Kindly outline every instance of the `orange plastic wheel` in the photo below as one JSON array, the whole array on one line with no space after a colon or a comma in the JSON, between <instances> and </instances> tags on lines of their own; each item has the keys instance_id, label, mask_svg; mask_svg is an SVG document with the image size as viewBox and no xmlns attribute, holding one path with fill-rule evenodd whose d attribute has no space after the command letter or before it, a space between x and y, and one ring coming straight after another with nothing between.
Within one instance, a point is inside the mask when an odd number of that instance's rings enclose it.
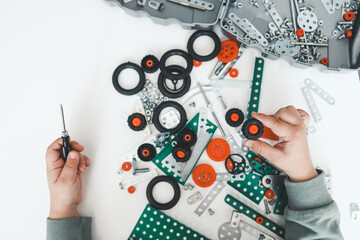
<instances>
[{"instance_id":1,"label":"orange plastic wheel","mask_svg":"<svg viewBox=\"0 0 360 240\"><path fill-rule=\"evenodd\" d=\"M136 117L134 118L133 118L131 122L134 127L139 127L140 126L142 122L140 118Z\"/></svg>"},{"instance_id":2,"label":"orange plastic wheel","mask_svg":"<svg viewBox=\"0 0 360 240\"><path fill-rule=\"evenodd\" d=\"M263 218L259 216L259 217L256 218L256 222L259 224L263 224L264 220Z\"/></svg>"},{"instance_id":3,"label":"orange plastic wheel","mask_svg":"<svg viewBox=\"0 0 360 240\"><path fill-rule=\"evenodd\" d=\"M202 62L197 60L193 60L193 65L196 67L198 67L202 65Z\"/></svg>"},{"instance_id":4,"label":"orange plastic wheel","mask_svg":"<svg viewBox=\"0 0 360 240\"><path fill-rule=\"evenodd\" d=\"M148 156L150 154L149 150L145 149L142 151L142 155L144 156Z\"/></svg>"},{"instance_id":5,"label":"orange plastic wheel","mask_svg":"<svg viewBox=\"0 0 360 240\"><path fill-rule=\"evenodd\" d=\"M215 182L216 178L216 173L212 166L211 166L207 164L200 164L194 168L192 175L194 183L200 187L201 187L205 188L210 186Z\"/></svg>"},{"instance_id":6,"label":"orange plastic wheel","mask_svg":"<svg viewBox=\"0 0 360 240\"><path fill-rule=\"evenodd\" d=\"M127 171L129 171L130 170L132 166L130 162L124 162L122 165L122 170Z\"/></svg>"},{"instance_id":7,"label":"orange plastic wheel","mask_svg":"<svg viewBox=\"0 0 360 240\"><path fill-rule=\"evenodd\" d=\"M221 49L217 57L221 62L226 63L230 62L236 59L238 55L239 51L239 49L238 45L234 42L230 40L226 40L221 43Z\"/></svg>"},{"instance_id":8,"label":"orange plastic wheel","mask_svg":"<svg viewBox=\"0 0 360 240\"><path fill-rule=\"evenodd\" d=\"M343 16L344 20L348 21L352 21L355 17L355 15L353 11L350 11L346 12Z\"/></svg>"},{"instance_id":9,"label":"orange plastic wheel","mask_svg":"<svg viewBox=\"0 0 360 240\"><path fill-rule=\"evenodd\" d=\"M206 151L210 159L217 162L225 161L226 159L230 154L230 147L228 143L224 139L220 138L216 138L212 140L211 140L208 145L206 149Z\"/></svg>"},{"instance_id":10,"label":"orange plastic wheel","mask_svg":"<svg viewBox=\"0 0 360 240\"><path fill-rule=\"evenodd\" d=\"M320 63L324 65L328 65L329 63L329 62L328 58L322 58L320 61Z\"/></svg>"},{"instance_id":11,"label":"orange plastic wheel","mask_svg":"<svg viewBox=\"0 0 360 240\"><path fill-rule=\"evenodd\" d=\"M300 30L299 28L296 32L296 35L299 37L304 36L304 30L300 28Z\"/></svg>"},{"instance_id":12,"label":"orange plastic wheel","mask_svg":"<svg viewBox=\"0 0 360 240\"><path fill-rule=\"evenodd\" d=\"M270 200L274 199L275 195L275 193L272 189L268 189L265 193L265 197L269 200Z\"/></svg>"},{"instance_id":13,"label":"orange plastic wheel","mask_svg":"<svg viewBox=\"0 0 360 240\"><path fill-rule=\"evenodd\" d=\"M238 76L239 73L237 69L233 68L232 67L229 71L229 74L231 78L234 78L238 77Z\"/></svg>"},{"instance_id":14,"label":"orange plastic wheel","mask_svg":"<svg viewBox=\"0 0 360 240\"><path fill-rule=\"evenodd\" d=\"M146 64L148 67L152 67L154 64L155 63L151 60L147 60Z\"/></svg>"},{"instance_id":15,"label":"orange plastic wheel","mask_svg":"<svg viewBox=\"0 0 360 240\"><path fill-rule=\"evenodd\" d=\"M230 115L230 119L234 122L238 121L240 118L239 114L237 113L233 113Z\"/></svg>"},{"instance_id":16,"label":"orange plastic wheel","mask_svg":"<svg viewBox=\"0 0 360 240\"><path fill-rule=\"evenodd\" d=\"M182 151L180 150L176 152L176 153L179 158L183 158L187 155Z\"/></svg>"},{"instance_id":17,"label":"orange plastic wheel","mask_svg":"<svg viewBox=\"0 0 360 240\"><path fill-rule=\"evenodd\" d=\"M128 189L128 192L131 194L133 194L135 191L136 190L134 186L130 186Z\"/></svg>"}]
</instances>

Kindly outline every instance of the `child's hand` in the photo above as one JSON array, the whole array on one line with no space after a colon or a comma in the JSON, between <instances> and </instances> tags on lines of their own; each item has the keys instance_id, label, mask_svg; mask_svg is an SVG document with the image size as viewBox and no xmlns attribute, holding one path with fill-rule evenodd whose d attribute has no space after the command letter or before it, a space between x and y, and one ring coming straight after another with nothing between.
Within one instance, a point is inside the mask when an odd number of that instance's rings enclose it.
<instances>
[{"instance_id":1,"label":"child's hand","mask_svg":"<svg viewBox=\"0 0 360 240\"><path fill-rule=\"evenodd\" d=\"M253 113L252 116L262 122L266 126L270 128L274 133L283 139L283 142L278 143L273 147L266 143L259 140L247 140L246 145L270 161L285 172L289 177L291 181L304 181L309 180L317 176L317 173L312 163L308 147L306 128L309 122L310 117L304 110L298 109L292 106L288 106L279 110L273 117L263 114L257 113Z\"/></svg>"},{"instance_id":2,"label":"child's hand","mask_svg":"<svg viewBox=\"0 0 360 240\"><path fill-rule=\"evenodd\" d=\"M80 153L84 150L84 147L75 141L71 141L70 143L72 150L69 154L66 162L63 160L61 151L62 143L62 139L58 137L48 148L46 153L47 171L47 176L50 193L50 210L49 219L58 219L74 217L79 217L77 210L77 206L81 200L82 185L81 180L81 173L85 172L87 167L90 165L90 161L88 157Z\"/></svg>"}]
</instances>

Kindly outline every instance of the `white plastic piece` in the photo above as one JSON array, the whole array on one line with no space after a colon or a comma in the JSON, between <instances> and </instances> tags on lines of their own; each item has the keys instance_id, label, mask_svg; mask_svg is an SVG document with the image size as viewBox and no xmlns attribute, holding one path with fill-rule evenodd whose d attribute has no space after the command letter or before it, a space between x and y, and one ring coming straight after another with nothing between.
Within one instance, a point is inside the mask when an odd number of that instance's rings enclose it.
<instances>
[{"instance_id":1,"label":"white plastic piece","mask_svg":"<svg viewBox=\"0 0 360 240\"><path fill-rule=\"evenodd\" d=\"M354 221L360 221L360 209L357 203L351 203L350 205L350 209L351 219Z\"/></svg>"},{"instance_id":2,"label":"white plastic piece","mask_svg":"<svg viewBox=\"0 0 360 240\"><path fill-rule=\"evenodd\" d=\"M235 25L237 26L247 34L248 34L250 38L256 40L260 45L264 46L268 46L269 44L269 42L267 40L255 26L247 19L243 18L244 19L239 18L236 14L232 13L228 15L231 21L232 20Z\"/></svg>"},{"instance_id":3,"label":"white plastic piece","mask_svg":"<svg viewBox=\"0 0 360 240\"><path fill-rule=\"evenodd\" d=\"M137 112L143 114L145 116L146 116L144 108L142 103L140 99L136 99L135 102L136 113ZM145 136L149 136L151 133L150 128L148 122L146 126L143 130L142 130Z\"/></svg>"},{"instance_id":4,"label":"white plastic piece","mask_svg":"<svg viewBox=\"0 0 360 240\"><path fill-rule=\"evenodd\" d=\"M196 214L198 214L198 216L201 216L210 205L214 199L215 199L225 186L223 183L220 182L216 184L210 192L200 204L198 207L195 211Z\"/></svg>"},{"instance_id":5,"label":"white plastic piece","mask_svg":"<svg viewBox=\"0 0 360 240\"><path fill-rule=\"evenodd\" d=\"M243 221L240 221L240 228L241 230L246 232L253 236L257 239L268 240L275 240L274 238L268 235L254 227L247 223Z\"/></svg>"},{"instance_id":6,"label":"white plastic piece","mask_svg":"<svg viewBox=\"0 0 360 240\"><path fill-rule=\"evenodd\" d=\"M309 79L305 79L304 82L306 86L319 96L326 102L331 105L334 105L335 103L336 102L334 97L333 97L322 88L313 81L314 80Z\"/></svg>"},{"instance_id":7,"label":"white plastic piece","mask_svg":"<svg viewBox=\"0 0 360 240\"><path fill-rule=\"evenodd\" d=\"M283 32L285 30L280 26L283 24L283 20L282 18L275 8L273 3L270 1L269 0L265 1L264 0L260 2L262 2L265 8L268 12L273 21L277 27L279 31Z\"/></svg>"},{"instance_id":8,"label":"white plastic piece","mask_svg":"<svg viewBox=\"0 0 360 240\"><path fill-rule=\"evenodd\" d=\"M203 198L200 192L198 190L197 192L187 198L187 203L190 205L192 205L199 201L203 199Z\"/></svg>"},{"instance_id":9,"label":"white plastic piece","mask_svg":"<svg viewBox=\"0 0 360 240\"><path fill-rule=\"evenodd\" d=\"M316 123L320 121L322 118L318 108L314 100L310 91L307 87L303 87L302 90L303 94L308 105L310 109L312 115Z\"/></svg>"},{"instance_id":10,"label":"white plastic piece","mask_svg":"<svg viewBox=\"0 0 360 240\"><path fill-rule=\"evenodd\" d=\"M163 124L164 124L165 128L170 129L171 129L177 126L180 122L180 116L178 112L174 110L172 110L160 116L160 119Z\"/></svg>"},{"instance_id":11,"label":"white plastic piece","mask_svg":"<svg viewBox=\"0 0 360 240\"><path fill-rule=\"evenodd\" d=\"M125 162L130 162L134 160L135 159L137 161L141 161L138 157L137 153L138 147L139 146L145 143L147 143L151 144L155 146L155 141L156 143L155 136L151 136L151 137L147 139L136 147L131 150L122 157L124 163ZM157 149L156 147L157 152L159 151L158 147Z\"/></svg>"},{"instance_id":12,"label":"white plastic piece","mask_svg":"<svg viewBox=\"0 0 360 240\"><path fill-rule=\"evenodd\" d=\"M228 173L216 173L216 181L244 181L246 176L244 175L246 174L242 173L235 175Z\"/></svg>"},{"instance_id":13,"label":"white plastic piece","mask_svg":"<svg viewBox=\"0 0 360 240\"><path fill-rule=\"evenodd\" d=\"M251 88L251 85L252 81L248 80L228 80L222 79L224 80L210 80L211 84L215 87L216 87L225 88L223 87L232 88Z\"/></svg>"},{"instance_id":14,"label":"white plastic piece","mask_svg":"<svg viewBox=\"0 0 360 240\"><path fill-rule=\"evenodd\" d=\"M156 171L156 169L153 169L148 172L138 175L132 177L126 180L120 182L119 185L121 189L125 189L131 186L133 186L144 181L151 179L154 177L156 177L158 175Z\"/></svg>"},{"instance_id":15,"label":"white plastic piece","mask_svg":"<svg viewBox=\"0 0 360 240\"><path fill-rule=\"evenodd\" d=\"M334 6L331 0L321 0L326 10L329 14L333 14L334 12Z\"/></svg>"}]
</instances>

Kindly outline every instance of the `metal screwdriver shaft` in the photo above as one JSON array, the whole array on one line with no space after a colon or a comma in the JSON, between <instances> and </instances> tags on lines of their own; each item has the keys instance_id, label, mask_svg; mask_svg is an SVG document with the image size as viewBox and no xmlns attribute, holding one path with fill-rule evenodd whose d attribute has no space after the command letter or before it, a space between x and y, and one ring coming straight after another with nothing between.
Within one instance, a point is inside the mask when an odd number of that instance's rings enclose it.
<instances>
[{"instance_id":1,"label":"metal screwdriver shaft","mask_svg":"<svg viewBox=\"0 0 360 240\"><path fill-rule=\"evenodd\" d=\"M66 129L65 122L64 113L62 104L60 104L61 113L63 126L62 136L61 136L63 141L62 152L64 160L65 162L66 160L68 155L71 150L71 148L69 140L69 135Z\"/></svg>"},{"instance_id":2,"label":"metal screwdriver shaft","mask_svg":"<svg viewBox=\"0 0 360 240\"><path fill-rule=\"evenodd\" d=\"M216 115L212 107L212 105L208 99L200 83L198 82L197 84L204 99L208 108L210 111L219 129L221 133L224 138L226 137L226 135Z\"/></svg>"}]
</instances>

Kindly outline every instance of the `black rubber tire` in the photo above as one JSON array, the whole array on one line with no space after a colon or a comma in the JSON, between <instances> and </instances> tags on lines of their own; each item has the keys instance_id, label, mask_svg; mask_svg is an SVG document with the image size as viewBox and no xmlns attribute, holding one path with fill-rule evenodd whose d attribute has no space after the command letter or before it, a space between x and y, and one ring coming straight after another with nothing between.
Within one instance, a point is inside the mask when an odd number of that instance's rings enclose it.
<instances>
[{"instance_id":1,"label":"black rubber tire","mask_svg":"<svg viewBox=\"0 0 360 240\"><path fill-rule=\"evenodd\" d=\"M180 144L184 144L190 146L194 145L196 143L197 139L197 135L194 130L187 128L185 128L179 133L178 138L178 143ZM190 135L190 139L187 139L186 135Z\"/></svg>"},{"instance_id":2,"label":"black rubber tire","mask_svg":"<svg viewBox=\"0 0 360 240\"><path fill-rule=\"evenodd\" d=\"M183 85L181 87L177 92L169 90L166 85L166 81L168 78L161 72L158 77L158 87L161 93L166 96L170 98L177 98L181 97L186 94L189 90L191 85L191 77L189 76L185 77L182 81L183 81ZM165 68L172 73L180 73L186 70L182 66L172 65ZM177 80L172 80L170 79L173 83L179 81Z\"/></svg>"},{"instance_id":3,"label":"black rubber tire","mask_svg":"<svg viewBox=\"0 0 360 240\"><path fill-rule=\"evenodd\" d=\"M151 55L148 55L144 57L141 62L141 66L145 72L149 73L153 73L157 71L159 68L159 61L155 56ZM148 66L147 63L148 60L150 60L154 63L153 64L152 66Z\"/></svg>"},{"instance_id":4,"label":"black rubber tire","mask_svg":"<svg viewBox=\"0 0 360 240\"><path fill-rule=\"evenodd\" d=\"M144 115L139 113L135 113L129 116L127 121L130 128L135 131L139 131L143 130L146 126L147 124L146 119ZM132 120L137 117L138 118L140 118L141 122L140 126L137 127L132 124Z\"/></svg>"},{"instance_id":5,"label":"black rubber tire","mask_svg":"<svg viewBox=\"0 0 360 240\"><path fill-rule=\"evenodd\" d=\"M190 158L191 154L191 150L190 146L185 145L181 144L177 144L173 149L172 151L172 155L177 162L187 162ZM185 155L183 158L180 158L177 154L178 151L182 151Z\"/></svg>"},{"instance_id":6,"label":"black rubber tire","mask_svg":"<svg viewBox=\"0 0 360 240\"><path fill-rule=\"evenodd\" d=\"M243 123L244 119L244 114L240 109L236 108L232 108L226 112L225 119L229 126L233 127L237 127L241 125ZM239 117L238 121L232 121L231 116L231 115L235 113L239 116Z\"/></svg>"},{"instance_id":7,"label":"black rubber tire","mask_svg":"<svg viewBox=\"0 0 360 240\"><path fill-rule=\"evenodd\" d=\"M190 75L191 72L193 68L193 60L191 56L186 52L182 50L178 49L173 49L175 50L170 50L163 55L160 60L160 69L161 71L168 79L175 80L183 79ZM183 57L186 60L187 64L187 66L185 70L181 73L177 74L173 74L169 71L166 68L166 60L172 56L173 56L176 55Z\"/></svg>"},{"instance_id":8,"label":"black rubber tire","mask_svg":"<svg viewBox=\"0 0 360 240\"><path fill-rule=\"evenodd\" d=\"M155 109L153 114L153 118L152 120L154 125L159 132L169 132L173 135L179 132L185 125L187 121L187 117L185 109L178 103L173 101L167 101L160 103ZM159 119L161 111L166 108L169 108L167 107L172 107L179 111L180 115L180 123L175 127L171 129L168 129L162 126Z\"/></svg>"},{"instance_id":9,"label":"black rubber tire","mask_svg":"<svg viewBox=\"0 0 360 240\"><path fill-rule=\"evenodd\" d=\"M243 123L241 130L244 136L249 139L255 140L261 137L264 131L264 129L263 125L259 120L252 118L247 120ZM257 125L259 129L257 133L255 134L251 134L249 131L249 127L252 125Z\"/></svg>"},{"instance_id":10,"label":"black rubber tire","mask_svg":"<svg viewBox=\"0 0 360 240\"><path fill-rule=\"evenodd\" d=\"M128 62L129 63L124 63L118 66L115 70L112 77L112 80L114 88L120 93L124 95L133 95L139 92L144 88L145 82L145 74L142 68L134 63ZM126 89L120 86L118 79L119 76L121 72L128 68L135 70L138 73L139 77L139 82L138 84L135 88L131 89Z\"/></svg>"},{"instance_id":11,"label":"black rubber tire","mask_svg":"<svg viewBox=\"0 0 360 240\"><path fill-rule=\"evenodd\" d=\"M143 144L138 147L137 154L140 160L147 162L151 161L157 154L156 149L152 144L146 143L144 144ZM141 153L145 150L148 150L149 152L150 153L146 156L143 154Z\"/></svg>"},{"instance_id":12,"label":"black rubber tire","mask_svg":"<svg viewBox=\"0 0 360 240\"><path fill-rule=\"evenodd\" d=\"M188 52L192 58L198 61L204 62L209 61L213 59L219 54L221 47L221 41L217 35L217 34L212 31L200 30L192 34L189 39L187 44L187 48ZM208 55L203 56L196 53L194 49L194 42L195 42L197 38L201 37L202 36L207 36L211 38L214 42L214 48L212 52Z\"/></svg>"},{"instance_id":13,"label":"black rubber tire","mask_svg":"<svg viewBox=\"0 0 360 240\"><path fill-rule=\"evenodd\" d=\"M154 178L153 178L148 185L146 191L146 195L150 205L155 208L159 210L166 210L170 209L175 206L178 202L180 198L181 193L180 192L180 188L176 180L171 177L167 176L158 176ZM158 182L166 182L170 184L173 187L174 191L174 196L172 200L167 203L160 203L156 201L153 195L153 190L156 184L160 183Z\"/></svg>"}]
</instances>

